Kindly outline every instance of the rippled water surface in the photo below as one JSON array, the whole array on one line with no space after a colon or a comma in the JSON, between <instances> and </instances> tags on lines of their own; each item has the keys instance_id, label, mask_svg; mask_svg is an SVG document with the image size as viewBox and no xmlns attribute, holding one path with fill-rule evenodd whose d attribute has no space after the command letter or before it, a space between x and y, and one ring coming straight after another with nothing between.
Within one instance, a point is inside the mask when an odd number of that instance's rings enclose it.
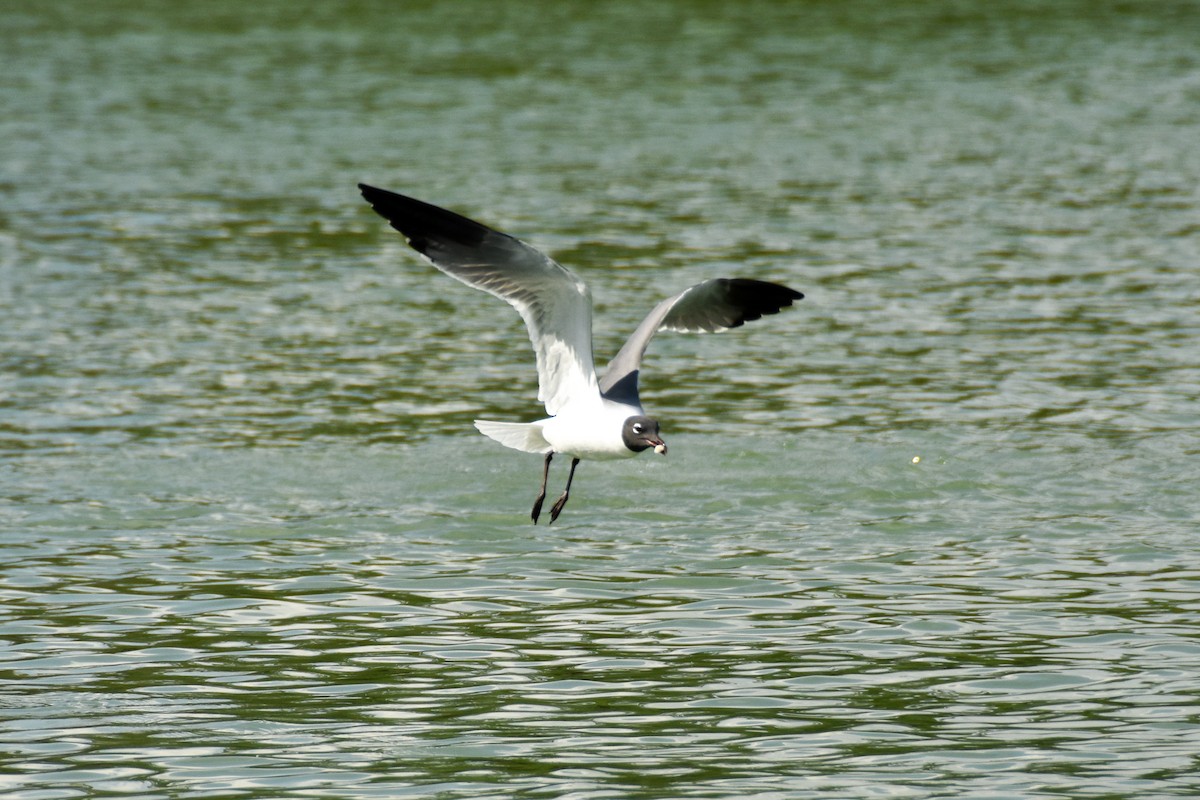
<instances>
[{"instance_id":1,"label":"rippled water surface","mask_svg":"<svg viewBox=\"0 0 1200 800\"><path fill-rule=\"evenodd\" d=\"M7 4L0 12L6 66L0 94L0 792L7 798L434 798L1193 797L1200 793L1200 349L1200 56L1194 3L467 3L439 4ZM527 523L541 464L474 435L471 419L539 417L529 344L512 310L423 266L356 195L358 180L416 194L520 235L578 271L594 288L600 362L661 295L705 278L737 274L789 283L808 295L794 310L721 336L656 338L643 377L643 397L671 443L670 457L581 466L564 516L551 528Z\"/></svg>"}]
</instances>

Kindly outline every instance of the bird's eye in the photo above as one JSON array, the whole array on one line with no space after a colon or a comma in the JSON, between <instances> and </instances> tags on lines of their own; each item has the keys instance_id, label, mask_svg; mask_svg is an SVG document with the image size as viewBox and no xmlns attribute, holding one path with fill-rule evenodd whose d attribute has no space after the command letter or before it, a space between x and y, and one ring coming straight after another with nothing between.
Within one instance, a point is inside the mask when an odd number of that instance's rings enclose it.
<instances>
[{"instance_id":1,"label":"bird's eye","mask_svg":"<svg viewBox=\"0 0 1200 800\"><path fill-rule=\"evenodd\" d=\"M633 432L636 434L641 434L644 430L644 426L640 423L635 423L632 428Z\"/></svg>"}]
</instances>

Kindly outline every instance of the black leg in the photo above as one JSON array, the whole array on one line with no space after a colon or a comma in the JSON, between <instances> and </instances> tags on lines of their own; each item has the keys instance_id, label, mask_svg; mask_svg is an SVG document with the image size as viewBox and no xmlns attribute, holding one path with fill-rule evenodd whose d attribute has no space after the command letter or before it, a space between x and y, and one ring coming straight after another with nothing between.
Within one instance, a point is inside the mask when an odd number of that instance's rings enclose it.
<instances>
[{"instance_id":1,"label":"black leg","mask_svg":"<svg viewBox=\"0 0 1200 800\"><path fill-rule=\"evenodd\" d=\"M551 524L557 519L568 499L570 488L576 468L580 461L580 458L573 458L570 468L567 483L563 493L556 501L552 507L551 512Z\"/></svg>"},{"instance_id":2,"label":"black leg","mask_svg":"<svg viewBox=\"0 0 1200 800\"><path fill-rule=\"evenodd\" d=\"M532 509L531 518L536 526L546 494L546 490L550 466L554 453L552 451L546 454L544 465L544 470L540 490Z\"/></svg>"}]
</instances>

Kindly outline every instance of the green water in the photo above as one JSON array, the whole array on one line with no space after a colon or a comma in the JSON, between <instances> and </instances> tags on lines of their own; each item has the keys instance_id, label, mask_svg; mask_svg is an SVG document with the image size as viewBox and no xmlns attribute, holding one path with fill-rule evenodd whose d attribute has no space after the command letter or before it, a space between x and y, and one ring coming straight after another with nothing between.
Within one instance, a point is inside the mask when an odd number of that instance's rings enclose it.
<instances>
[{"instance_id":1,"label":"green water","mask_svg":"<svg viewBox=\"0 0 1200 800\"><path fill-rule=\"evenodd\" d=\"M1193 797L1200 793L1200 215L1200 13L1193 3L679 2L240 4L8 3L0 13L0 635L0 792L7 798L434 798ZM421 264L356 194L358 180L406 192L475 216L550 251L591 284L601 363L664 293L721 274L780 280L807 293L795 310L720 336L656 338L643 377L643 399L672 445L669 457L581 466L565 514L552 528L527 523L541 462L478 437L470 420L539 417L531 352L515 313Z\"/></svg>"}]
</instances>

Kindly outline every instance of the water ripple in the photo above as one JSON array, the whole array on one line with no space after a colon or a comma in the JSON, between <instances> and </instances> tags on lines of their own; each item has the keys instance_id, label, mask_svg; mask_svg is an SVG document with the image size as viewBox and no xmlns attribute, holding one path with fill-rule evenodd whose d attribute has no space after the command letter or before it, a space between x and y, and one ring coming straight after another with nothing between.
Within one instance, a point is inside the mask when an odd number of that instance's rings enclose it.
<instances>
[{"instance_id":1,"label":"water ripple","mask_svg":"<svg viewBox=\"0 0 1200 800\"><path fill-rule=\"evenodd\" d=\"M188 465L123 512L136 537L24 540L25 557L9 564L29 588L5 581L1 634L10 701L1 739L15 770L5 782L10 791L31 794L43 787L88 785L153 794L154 784L251 796L309 791L366 795L410 785L450 796L484 796L516 781L566 792L613 785L644 794L661 784L693 786L680 796L715 797L734 792L850 791L884 775L909 797L964 784L1002 793L1067 791L1067 778L1181 794L1189 784L1200 720L1192 712L1200 661L1188 621L1200 575L1167 546L1081 547L1054 536L929 537L921 523L895 522L880 536L871 514L841 530L811 523L800 540L776 524L751 528L714 516L700 540L669 528L615 529L599 520L556 530L414 527L402 510L385 517L353 503L336 536L285 520L286 497L244 496L256 513L180 518L166 528L144 526L174 503L170 483L191 481ZM241 470L263 472L262 460L223 456L214 462L236 488ZM347 452L344 462L326 461L324 478L362 466L361 456ZM937 490L962 499L964 476L949 476ZM763 492L768 522L789 514Z\"/></svg>"},{"instance_id":2,"label":"water ripple","mask_svg":"<svg viewBox=\"0 0 1200 800\"><path fill-rule=\"evenodd\" d=\"M1197 249L1200 170L1194 12L1182 3L796 4L503 4L463 2L413 10L390 5L171 4L130 15L114 4L61 2L0 9L5 59L0 292L0 793L15 800L119 794L144 798L648 798L1195 797L1200 749L1197 518ZM502 304L434 274L358 200L360 178L421 194L523 236L579 271L596 294L596 354L612 353L662 288L733 273L786 281L807 293L795 310L721 337L656 337L643 379L645 399L672 443L671 458L582 466L567 513L551 529L526 522L539 464L474 437L471 419L537 416L535 380L521 322Z\"/></svg>"}]
</instances>

